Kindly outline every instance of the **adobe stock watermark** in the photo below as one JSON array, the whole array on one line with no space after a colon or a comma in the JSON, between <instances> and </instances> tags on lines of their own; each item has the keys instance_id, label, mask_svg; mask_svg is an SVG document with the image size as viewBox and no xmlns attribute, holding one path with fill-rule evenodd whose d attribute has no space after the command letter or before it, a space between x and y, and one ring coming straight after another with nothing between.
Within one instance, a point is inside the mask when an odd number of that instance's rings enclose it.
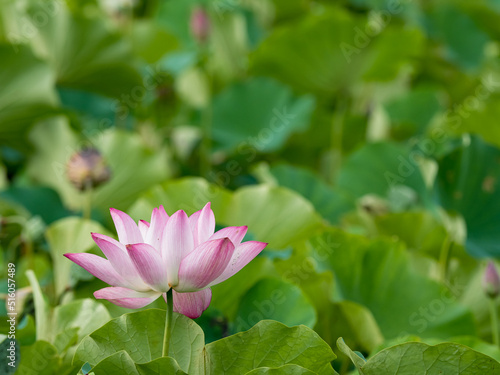
<instances>
[{"instance_id":1,"label":"adobe stock watermark","mask_svg":"<svg viewBox=\"0 0 500 375\"><path fill-rule=\"evenodd\" d=\"M7 353L7 365L13 368L17 367L16 361L17 361L16 338L17 317L16 296L16 282L15 278L16 272L16 267L14 263L8 263L7 267L7 296L6 300L7 318L7 324L8 328L7 337L8 342Z\"/></svg>"}]
</instances>

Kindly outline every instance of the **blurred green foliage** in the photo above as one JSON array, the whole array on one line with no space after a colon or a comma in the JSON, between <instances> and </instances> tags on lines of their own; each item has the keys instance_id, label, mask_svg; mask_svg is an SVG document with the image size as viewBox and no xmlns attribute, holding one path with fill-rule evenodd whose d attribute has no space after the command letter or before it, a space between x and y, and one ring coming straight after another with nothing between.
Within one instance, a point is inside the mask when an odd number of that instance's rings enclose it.
<instances>
[{"instance_id":1,"label":"blurred green foliage","mask_svg":"<svg viewBox=\"0 0 500 375\"><path fill-rule=\"evenodd\" d=\"M447 340L455 346L433 346L433 353L455 349L472 358L487 361L482 353L500 359L492 340L487 301L480 288L485 258L500 258L500 2L492 0L401 1L397 0L0 0L0 246L1 250L0 297L6 299L7 262L16 263L18 331L21 359L19 373L76 373L85 360L75 368L69 365L75 353L83 353L79 342L91 331L128 310L107 303L87 300L103 284L61 256L66 252L90 251L100 255L88 232L114 232L108 212L110 206L129 212L136 219L147 219L153 207L163 204L169 213L182 208L191 214L210 200L219 226L249 225L249 238L270 243L263 254L230 280L213 288L213 302L198 321L214 356L224 351L219 338L248 329L261 320L273 319L288 325L303 324L312 328L334 349L339 335L346 339L333 366L342 375L353 369L349 357L367 373L378 372L382 359L404 362L405 341L425 341L407 351L413 354ZM73 154L89 147L98 149L111 171L110 180L90 191L79 191L68 179L67 162ZM174 356L176 361L137 358L124 348L98 364L97 356L90 365L107 372L120 364L135 374L149 374L161 367L182 375L191 357ZM331 373L324 365L335 357L324 351L317 368L305 362L272 362L273 366L245 367L244 374ZM192 9L203 7L210 26L201 38L193 29ZM99 311L98 325L92 326L81 311ZM6 305L0 304L0 333L6 332ZM41 355L49 359L46 366L27 360ZM361 351L369 359L366 363L350 349ZM213 365L227 368L226 357ZM242 349L241 361L252 357ZM165 308L160 299L152 307ZM303 334L316 342L312 331Z\"/></svg>"}]
</instances>

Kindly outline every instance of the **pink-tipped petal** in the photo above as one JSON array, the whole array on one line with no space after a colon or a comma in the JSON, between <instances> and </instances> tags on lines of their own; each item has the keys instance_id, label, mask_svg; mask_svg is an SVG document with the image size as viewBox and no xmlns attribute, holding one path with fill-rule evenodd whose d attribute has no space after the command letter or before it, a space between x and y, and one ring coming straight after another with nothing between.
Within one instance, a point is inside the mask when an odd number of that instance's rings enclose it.
<instances>
[{"instance_id":1,"label":"pink-tipped petal","mask_svg":"<svg viewBox=\"0 0 500 375\"><path fill-rule=\"evenodd\" d=\"M226 237L230 239L233 244L237 247L241 242L245 236L247 232L248 226L232 227L227 227L220 230L213 234L209 239L210 240L218 239Z\"/></svg>"},{"instance_id":2,"label":"pink-tipped petal","mask_svg":"<svg viewBox=\"0 0 500 375\"><path fill-rule=\"evenodd\" d=\"M138 224L138 227L142 237L145 240L147 236L148 231L150 226L150 223L144 220L140 220Z\"/></svg>"},{"instance_id":3,"label":"pink-tipped petal","mask_svg":"<svg viewBox=\"0 0 500 375\"><path fill-rule=\"evenodd\" d=\"M179 283L174 289L179 292L193 292L204 288L221 275L226 268L234 252L234 244L227 238L208 241L202 243L192 252L182 260L179 270Z\"/></svg>"},{"instance_id":4,"label":"pink-tipped petal","mask_svg":"<svg viewBox=\"0 0 500 375\"><path fill-rule=\"evenodd\" d=\"M127 288L119 287L108 287L95 291L93 296L97 299L105 299L116 305L127 308L134 309L141 308L148 305L156 300L161 294L157 292L139 292Z\"/></svg>"},{"instance_id":5,"label":"pink-tipped petal","mask_svg":"<svg viewBox=\"0 0 500 375\"><path fill-rule=\"evenodd\" d=\"M159 208L154 208L152 213L151 220L150 230L145 238L145 242L153 247L159 251L160 250L161 242L164 230L169 217L166 212L163 206L161 204Z\"/></svg>"},{"instance_id":6,"label":"pink-tipped petal","mask_svg":"<svg viewBox=\"0 0 500 375\"><path fill-rule=\"evenodd\" d=\"M87 253L68 253L63 255L64 256L86 270L93 275L103 281L110 285L115 286L123 286L128 285L122 277L116 271L108 260L96 255Z\"/></svg>"},{"instance_id":7,"label":"pink-tipped petal","mask_svg":"<svg viewBox=\"0 0 500 375\"><path fill-rule=\"evenodd\" d=\"M265 243L254 241L248 241L241 244L235 249L231 259L228 265L221 275L216 278L215 280L210 283L210 286L215 285L224 281L235 274L239 271L258 255L267 245L267 243Z\"/></svg>"},{"instance_id":8,"label":"pink-tipped petal","mask_svg":"<svg viewBox=\"0 0 500 375\"><path fill-rule=\"evenodd\" d=\"M173 306L175 311L184 315L192 319L198 318L208 307L210 304L212 296L211 288L207 288L200 291L188 293L179 293L174 290L173 293Z\"/></svg>"},{"instance_id":9,"label":"pink-tipped petal","mask_svg":"<svg viewBox=\"0 0 500 375\"><path fill-rule=\"evenodd\" d=\"M135 222L130 216L123 212L114 208L110 208L110 212L115 225L119 240L122 244L139 243L144 242L138 226Z\"/></svg>"},{"instance_id":10,"label":"pink-tipped petal","mask_svg":"<svg viewBox=\"0 0 500 375\"><path fill-rule=\"evenodd\" d=\"M206 241L213 235L215 228L215 217L213 212L211 209L211 204L212 203L208 202L203 209L196 212L189 217L190 226L194 237L194 246L197 246L201 243Z\"/></svg>"},{"instance_id":11,"label":"pink-tipped petal","mask_svg":"<svg viewBox=\"0 0 500 375\"><path fill-rule=\"evenodd\" d=\"M167 266L168 283L172 286L177 285L179 281L178 277L179 267L182 261L194 248L193 235L189 225L189 221L188 217L184 211L180 210L173 214L168 220L163 234L161 247L163 260Z\"/></svg>"},{"instance_id":12,"label":"pink-tipped petal","mask_svg":"<svg viewBox=\"0 0 500 375\"><path fill-rule=\"evenodd\" d=\"M100 234L92 233L92 237L98 246L102 251L113 267L117 272L126 282L128 286L136 290L148 290L150 289L142 280L134 265L129 257L124 245L110 237Z\"/></svg>"},{"instance_id":13,"label":"pink-tipped petal","mask_svg":"<svg viewBox=\"0 0 500 375\"><path fill-rule=\"evenodd\" d=\"M127 245L127 251L136 269L143 281L149 285L153 289L160 292L167 292L170 288L168 285L166 268L163 263L161 256L152 246L144 243L135 244Z\"/></svg>"}]
</instances>

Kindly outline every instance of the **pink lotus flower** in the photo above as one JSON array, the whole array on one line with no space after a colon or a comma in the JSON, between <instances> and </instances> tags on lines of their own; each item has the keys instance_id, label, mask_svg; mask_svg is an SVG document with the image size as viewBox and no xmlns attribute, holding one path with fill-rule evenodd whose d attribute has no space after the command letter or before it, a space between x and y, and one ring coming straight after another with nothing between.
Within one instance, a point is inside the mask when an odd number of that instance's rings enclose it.
<instances>
[{"instance_id":1,"label":"pink lotus flower","mask_svg":"<svg viewBox=\"0 0 500 375\"><path fill-rule=\"evenodd\" d=\"M100 289L94 293L95 298L108 300L116 305L128 308L141 308L151 303L163 294L166 300L166 293L172 287L174 310L191 318L197 318L208 308L212 295L210 287L224 281L239 271L264 249L267 244L255 241L241 242L247 231L247 227L227 227L215 233L215 218L208 202L205 207L189 217L181 209L169 217L162 206L153 210L150 223L142 220L137 224L125 213L113 208L109 209L117 231L119 241L101 234L92 233L93 239L103 252L107 259L88 253L70 253L65 256L95 276L113 286Z\"/></svg>"}]
</instances>

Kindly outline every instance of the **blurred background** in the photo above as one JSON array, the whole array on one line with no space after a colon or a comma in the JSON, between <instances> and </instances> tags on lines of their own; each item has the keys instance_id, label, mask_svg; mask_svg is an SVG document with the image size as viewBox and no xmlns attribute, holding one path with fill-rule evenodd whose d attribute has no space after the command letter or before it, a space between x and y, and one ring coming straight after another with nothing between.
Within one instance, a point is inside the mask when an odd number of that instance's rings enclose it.
<instances>
[{"instance_id":1,"label":"blurred background","mask_svg":"<svg viewBox=\"0 0 500 375\"><path fill-rule=\"evenodd\" d=\"M91 297L99 282L61 256L62 252L96 251L88 232L114 232L108 210L110 206L129 212L136 219L148 219L152 207L164 204L169 214L180 208L192 213L211 200L219 226L248 224L252 238L270 243L269 248L239 280L237 291L222 283L208 312L200 320L209 341L248 328L264 317L314 327L331 346L342 333L351 346L367 355L384 343L409 336L441 340L464 335L482 344L492 340L487 304L480 287L485 258L500 257L500 1L492 0L460 1L394 0L185 0L181 1L113 0L0 0L0 237L3 279L7 262L16 262L19 289L26 303L18 306L27 326L24 345L33 343L31 287L23 272L32 268L53 307L75 298ZM286 290L288 302L267 310L257 302L275 289ZM125 311L105 302L114 317ZM500 355L490 346L489 355Z\"/></svg>"}]
</instances>

